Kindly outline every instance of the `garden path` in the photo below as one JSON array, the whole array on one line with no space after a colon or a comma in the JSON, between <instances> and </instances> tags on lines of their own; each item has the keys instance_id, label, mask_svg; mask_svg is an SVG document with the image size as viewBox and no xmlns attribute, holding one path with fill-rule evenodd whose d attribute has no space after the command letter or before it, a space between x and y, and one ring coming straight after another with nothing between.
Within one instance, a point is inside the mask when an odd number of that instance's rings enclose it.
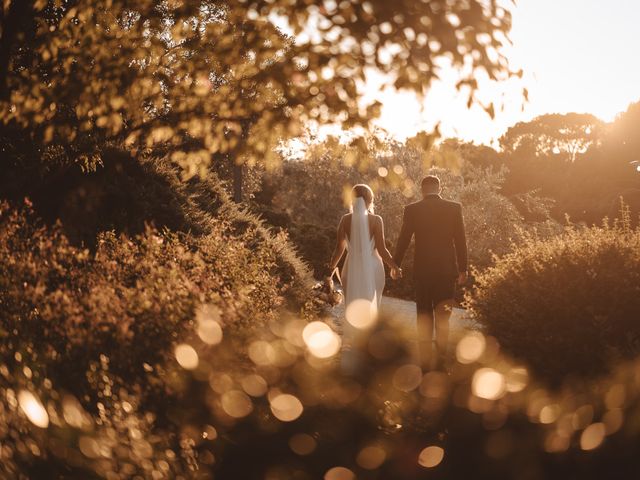
<instances>
[{"instance_id":1,"label":"garden path","mask_svg":"<svg viewBox=\"0 0 640 480\"><path fill-rule=\"evenodd\" d=\"M410 349L413 355L417 358L416 328L416 302L392 297L384 296L382 302L380 316L385 319L394 326L404 331L407 338L411 339ZM477 323L467 316L465 309L454 307L450 320L450 342L453 343L463 335L468 330L478 328ZM341 325L344 320L344 303L333 308L332 312L339 331L342 331Z\"/></svg>"}]
</instances>

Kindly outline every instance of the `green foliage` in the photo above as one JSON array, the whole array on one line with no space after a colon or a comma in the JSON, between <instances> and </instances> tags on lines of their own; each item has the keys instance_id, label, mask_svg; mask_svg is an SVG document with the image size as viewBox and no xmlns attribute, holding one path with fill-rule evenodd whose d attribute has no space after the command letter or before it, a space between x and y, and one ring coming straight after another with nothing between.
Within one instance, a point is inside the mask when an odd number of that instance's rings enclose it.
<instances>
[{"instance_id":1,"label":"green foliage","mask_svg":"<svg viewBox=\"0 0 640 480\"><path fill-rule=\"evenodd\" d=\"M285 300L283 294L293 295L290 284L277 276L275 243L287 244L284 238L273 238L271 243L262 240L259 224L248 217L240 234L228 220L208 219L209 233L198 237L149 229L133 239L108 232L99 235L94 253L70 245L57 225L51 228L42 227L28 208L16 209L4 202L0 206L0 329L3 345L0 363L6 371L33 373L17 375L30 391L41 391L48 397L55 393L45 391L53 386L73 394L95 418L106 416L100 423L105 429L112 421L134 422L149 433L167 422L168 398L175 394L175 386L165 366L173 359L172 346L191 330L199 306L205 303L221 313L227 333L241 336L260 328L272 319ZM169 442L172 432L164 431L153 444L134 448L157 448L158 460L169 461L172 471L181 471L183 459L165 458L164 448L174 448ZM121 411L124 401L143 409L139 418ZM131 458L136 471L144 472L146 455ZM117 435L128 435L123 423ZM121 461L123 454L116 454L113 461ZM54 450L41 454L59 456ZM129 444L127 439L117 439L123 445ZM100 467L104 474L111 466ZM30 456L14 453L26 460Z\"/></svg>"},{"instance_id":2,"label":"green foliage","mask_svg":"<svg viewBox=\"0 0 640 480\"><path fill-rule=\"evenodd\" d=\"M52 232L38 225L32 215L24 216L3 203L1 228L2 284L0 289L3 307L2 325L6 340L13 345L31 349L46 348L41 354L51 356L59 361L47 375L62 375L58 382L67 381L69 389L82 380L83 370L77 371L71 367L76 363L86 366L90 359L98 358L100 353L113 350L117 356L111 358L111 371L133 381L144 374L143 363L156 364L194 316L195 307L203 302L211 302L234 313L227 320L230 327L237 317L249 318L267 315L282 301L280 287L272 274L276 256L268 244L256 241L255 232L249 227L243 235L232 234L231 226L219 220L210 234L197 238L188 235L148 230L135 240L109 233L100 235L95 253L71 246L55 227ZM237 328L250 329L253 325L237 325Z\"/></svg>"},{"instance_id":3,"label":"green foliage","mask_svg":"<svg viewBox=\"0 0 640 480\"><path fill-rule=\"evenodd\" d=\"M445 170L435 170L445 184L445 194L462 203L464 207L464 220L467 234L470 264L477 269L483 269L492 264L495 255L502 255L511 250L514 244L518 244L528 232L536 231L540 235L545 237L562 232L561 226L550 219L548 202L531 192L521 201L526 201L528 209L538 212L539 221L525 220L517 207L517 199L508 198L500 193L505 179L506 172L504 168L498 171L490 169L480 169L469 166L463 169L462 175L456 176Z\"/></svg>"},{"instance_id":4,"label":"green foliage","mask_svg":"<svg viewBox=\"0 0 640 480\"><path fill-rule=\"evenodd\" d=\"M278 159L272 148L282 138L297 134L306 122L341 122L347 127L366 124L376 116L380 106L376 102L361 110L356 82L363 80L368 67L390 75L394 86L423 94L437 77L436 64L445 58L462 75L458 88L475 101L476 76L480 71L493 79L512 77L502 51L511 23L510 13L501 6L476 0L460 3L439 0L426 3L407 0L391 4L383 0L329 3L320 7L309 1L233 2L214 0L127 1L65 0L32 0L10 2L0 10L0 116L2 148L20 162L34 162L38 170L50 170L61 164L76 163L91 171L102 163L102 147L109 141L124 142L133 148L150 148L167 143L173 146L172 159L183 166L186 176L204 172L213 154L219 160L272 164Z\"/></svg>"},{"instance_id":5,"label":"green foliage","mask_svg":"<svg viewBox=\"0 0 640 480\"><path fill-rule=\"evenodd\" d=\"M597 144L601 137L604 123L593 115L589 114L567 113L569 114L550 114L542 115L529 122L520 122L510 128L500 139L500 145L505 152L512 153L519 149L523 149L536 155L558 155L570 162L574 162L578 154L583 153L593 144Z\"/></svg>"},{"instance_id":6,"label":"green foliage","mask_svg":"<svg viewBox=\"0 0 640 480\"><path fill-rule=\"evenodd\" d=\"M637 191L640 187L640 176L630 162L637 159L639 150L633 125L637 125L638 107L636 103L610 124L605 124L589 114L544 115L527 122L519 123L508 130L501 140L502 151L500 163L508 168L503 191L508 196L522 195L535 189L540 195L553 199L555 203L551 213L555 219L562 221L567 214L573 221L599 225L605 216L611 217L617 213L619 196L623 195L632 207L634 220L640 215L640 211L637 207Z\"/></svg>"},{"instance_id":7,"label":"green foliage","mask_svg":"<svg viewBox=\"0 0 640 480\"><path fill-rule=\"evenodd\" d=\"M511 478L526 468L544 478L559 476L580 461L586 478L600 478L615 458L617 468L625 474L638 467L635 449L640 432L632 421L622 429L623 418L631 418L638 404L637 364L618 369L612 378L556 394L529 380L526 370L501 355L494 339L471 333L472 355L461 345L449 363L450 375L438 372L421 373L411 362L408 346L412 339L383 320L365 338L362 347L363 368L345 376L335 358L319 359L312 352L327 343L310 341L303 333L307 323L300 315L283 313L278 306L289 287L272 273L277 259L271 244L263 240L255 217L223 201L216 212L234 217L235 221L207 218L210 232L197 236L152 230L134 238L102 233L94 254L68 244L57 228L42 228L25 207L16 209L4 202L0 209L0 294L3 340L0 344L0 475L12 478L196 478L263 478L267 475L320 479L337 464L364 478L412 479L430 473L453 478ZM445 458L430 471L419 465L420 452L427 447L442 447ZM191 196L194 203L211 201L211 191L203 181ZM211 341L202 327L217 323L223 338ZM197 364L181 363L176 344L192 353ZM577 448L584 445L598 446L597 454L588 455ZM629 233L636 259L640 235ZM610 232L611 242L623 242Z\"/></svg>"},{"instance_id":8,"label":"green foliage","mask_svg":"<svg viewBox=\"0 0 640 480\"><path fill-rule=\"evenodd\" d=\"M108 162L94 172L84 173L75 168L68 169L63 178L53 177L39 184L33 197L34 209L49 225L61 220L60 228L72 245L88 247L92 252L97 248L98 236L106 231L112 231L117 235L124 234L131 238L145 233L149 224L159 230L168 230L185 234L190 238L199 239L218 232L223 224L229 229L229 235L241 238L251 247L271 250L275 260L269 271L288 285L292 307L298 308L308 302L308 290L312 280L308 269L300 260L284 233L277 234L265 226L263 221L231 201L224 185L213 171L203 178L198 177L186 182L182 181L180 169L172 165L167 156L151 156L139 155L133 159L126 151L111 147L104 155ZM19 186L14 197L22 190Z\"/></svg>"},{"instance_id":9,"label":"green foliage","mask_svg":"<svg viewBox=\"0 0 640 480\"><path fill-rule=\"evenodd\" d=\"M505 350L528 363L538 375L559 384L568 375L592 375L605 372L620 358L635 358L640 352L640 332L637 321L640 304L640 231L634 231L624 224L613 227L570 229L564 234L543 240L531 238L514 247L514 251L504 256L492 267L477 274L477 288L468 300L474 316L484 327L488 333L496 337Z\"/></svg>"},{"instance_id":10,"label":"green foliage","mask_svg":"<svg viewBox=\"0 0 640 480\"><path fill-rule=\"evenodd\" d=\"M505 254L525 231L536 229L542 236L560 232L560 226L549 219L549 204L533 192L511 199L500 193L507 173L504 168L498 171L468 162L466 156L478 153L468 145L463 146L451 141L427 151L387 139L369 147L368 152L376 152L374 159L364 160L357 148L341 144L331 137L325 143L311 143L301 159L285 159L282 169L265 180L270 214L266 216L287 229L302 255L314 268L315 276L326 275L325 267L335 243L335 227L346 210L344 192L348 193L353 184L362 182L370 184L374 190L376 213L383 216L388 243L391 250L400 230L404 205L420 199L419 184L424 175L435 172L443 181L443 196L463 202L468 238L470 262L476 267L483 268L491 264L493 254ZM387 291L394 295L411 297L412 260L411 252L405 266L405 278L398 282L388 282ZM286 218L277 217L273 212L281 211ZM527 222L519 210L527 210Z\"/></svg>"}]
</instances>

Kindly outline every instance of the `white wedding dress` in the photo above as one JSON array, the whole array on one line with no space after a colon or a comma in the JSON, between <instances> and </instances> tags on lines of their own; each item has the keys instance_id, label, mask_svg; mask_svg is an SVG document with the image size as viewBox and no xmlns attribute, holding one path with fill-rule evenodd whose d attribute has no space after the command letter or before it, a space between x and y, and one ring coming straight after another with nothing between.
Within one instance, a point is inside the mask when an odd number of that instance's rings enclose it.
<instances>
[{"instance_id":1,"label":"white wedding dress","mask_svg":"<svg viewBox=\"0 0 640 480\"><path fill-rule=\"evenodd\" d=\"M358 361L356 349L365 338L362 333L376 322L385 283L385 273L383 261L376 248L375 240L370 234L368 212L364 199L357 197L354 202L352 212L350 234L347 240L347 256L345 260L341 275L345 296L345 319L343 327L343 339L345 347L341 361L343 368L351 371L357 368Z\"/></svg>"}]
</instances>

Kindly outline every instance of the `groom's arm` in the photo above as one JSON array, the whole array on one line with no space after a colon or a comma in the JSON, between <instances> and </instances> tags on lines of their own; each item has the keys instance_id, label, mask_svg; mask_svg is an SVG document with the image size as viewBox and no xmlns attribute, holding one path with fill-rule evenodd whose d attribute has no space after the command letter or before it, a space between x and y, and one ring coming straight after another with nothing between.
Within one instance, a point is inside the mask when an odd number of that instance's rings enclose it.
<instances>
[{"instance_id":1,"label":"groom's arm","mask_svg":"<svg viewBox=\"0 0 640 480\"><path fill-rule=\"evenodd\" d=\"M398 266L401 266L404 256L413 236L414 232L408 209L409 208L405 207L403 216L403 220L401 229L399 237L397 243L394 258L395 261Z\"/></svg>"},{"instance_id":2,"label":"groom's arm","mask_svg":"<svg viewBox=\"0 0 640 480\"><path fill-rule=\"evenodd\" d=\"M467 272L468 264L468 258L466 236L462 211L462 207L459 203L457 206L456 216L454 226L454 239L453 237L457 258L458 270L461 274Z\"/></svg>"}]
</instances>

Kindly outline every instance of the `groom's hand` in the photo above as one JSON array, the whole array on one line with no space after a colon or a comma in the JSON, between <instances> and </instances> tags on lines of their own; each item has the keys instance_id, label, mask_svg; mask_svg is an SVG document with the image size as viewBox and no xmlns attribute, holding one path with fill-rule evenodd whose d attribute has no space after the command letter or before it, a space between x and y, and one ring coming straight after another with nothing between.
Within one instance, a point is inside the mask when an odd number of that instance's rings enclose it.
<instances>
[{"instance_id":1,"label":"groom's hand","mask_svg":"<svg viewBox=\"0 0 640 480\"><path fill-rule=\"evenodd\" d=\"M392 268L391 271L391 277L393 280L397 280L401 278L402 278L402 269L400 268Z\"/></svg>"},{"instance_id":2,"label":"groom's hand","mask_svg":"<svg viewBox=\"0 0 640 480\"><path fill-rule=\"evenodd\" d=\"M466 271L464 272L460 272L457 279L457 282L460 286L465 284L467 280L467 273Z\"/></svg>"}]
</instances>

